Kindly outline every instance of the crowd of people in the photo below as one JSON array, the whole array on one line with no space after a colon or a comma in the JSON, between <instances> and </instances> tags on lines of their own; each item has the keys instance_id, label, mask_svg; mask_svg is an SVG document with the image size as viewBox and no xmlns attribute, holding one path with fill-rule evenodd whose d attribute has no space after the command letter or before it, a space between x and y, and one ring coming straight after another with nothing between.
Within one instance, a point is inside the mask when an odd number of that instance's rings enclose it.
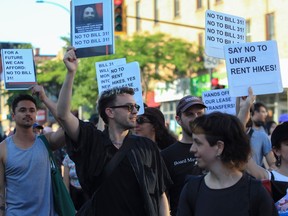
<instances>
[{"instance_id":1,"label":"crowd of people","mask_svg":"<svg viewBox=\"0 0 288 216\"><path fill-rule=\"evenodd\" d=\"M54 209L48 153L45 146L39 137L44 135L52 150L65 149L65 153L59 161L64 166L63 179L75 205L77 215L100 215L175 216L242 215L265 216L278 215L274 200L260 182L264 179L288 182L288 149L288 122L281 123L271 122L265 124L267 109L263 103L254 103L255 97L251 88L247 92L248 97L239 99L239 108L237 116L218 112L205 115L205 105L200 98L189 95L182 98L176 108L175 119L183 131L180 140L167 128L164 116L159 108L145 107L143 115L136 115L140 107L135 101L133 89L126 87L108 89L101 94L98 101L98 116L91 116L91 121L82 121L70 111L73 83L79 65L73 48L68 48L63 60L67 70L66 77L61 89L57 103L52 102L46 95L43 87L36 85L31 90L49 109L60 126L58 130L45 132L43 127L36 123L36 102L34 97L27 94L16 97L12 103L12 117L16 124L15 131L0 143L0 215L57 215Z\"/></svg>"}]
</instances>

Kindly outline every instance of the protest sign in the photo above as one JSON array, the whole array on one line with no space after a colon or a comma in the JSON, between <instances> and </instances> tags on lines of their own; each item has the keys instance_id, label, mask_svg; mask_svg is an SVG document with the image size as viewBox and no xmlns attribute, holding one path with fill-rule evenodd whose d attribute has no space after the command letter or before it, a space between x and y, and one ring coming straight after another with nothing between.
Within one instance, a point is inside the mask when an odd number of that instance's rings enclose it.
<instances>
[{"instance_id":1,"label":"protest sign","mask_svg":"<svg viewBox=\"0 0 288 216\"><path fill-rule=\"evenodd\" d=\"M32 49L1 49L2 64L4 77L5 89L10 90L25 90L36 84L36 78L35 67L33 57L33 53Z\"/></svg>"},{"instance_id":2,"label":"protest sign","mask_svg":"<svg viewBox=\"0 0 288 216\"><path fill-rule=\"evenodd\" d=\"M229 90L230 96L236 97L241 96L248 96L248 87L251 86L255 95L278 93L283 91L279 62L278 52L277 45L276 41L265 41L263 42L258 42L238 44L232 44L224 46L226 62L226 66L228 79Z\"/></svg>"},{"instance_id":3,"label":"protest sign","mask_svg":"<svg viewBox=\"0 0 288 216\"><path fill-rule=\"evenodd\" d=\"M223 47L225 44L242 43L246 43L246 22L244 18L239 17L213 11L207 9L205 20L206 21L205 28L205 53L209 56L220 58L224 59L224 51Z\"/></svg>"},{"instance_id":4,"label":"protest sign","mask_svg":"<svg viewBox=\"0 0 288 216\"><path fill-rule=\"evenodd\" d=\"M98 89L99 95L104 91L111 88L111 79L110 72L109 68L115 66L123 65L126 64L126 59L124 58L120 58L122 59L109 60L95 63L97 80L98 85Z\"/></svg>"},{"instance_id":5,"label":"protest sign","mask_svg":"<svg viewBox=\"0 0 288 216\"><path fill-rule=\"evenodd\" d=\"M138 113L139 115L144 113L144 106L142 94L141 78L140 73L140 67L138 62L132 62L127 64L118 66L111 67L109 68L110 72L111 86L112 88L117 87L126 87L133 88L135 93L134 98L137 104L140 105L140 109Z\"/></svg>"},{"instance_id":6,"label":"protest sign","mask_svg":"<svg viewBox=\"0 0 288 216\"><path fill-rule=\"evenodd\" d=\"M234 115L236 114L236 98L234 97L230 97L228 89L216 89L218 90L214 90L203 92L202 95L202 100L206 106L206 114L216 111L224 113L226 113Z\"/></svg>"},{"instance_id":7,"label":"protest sign","mask_svg":"<svg viewBox=\"0 0 288 216\"><path fill-rule=\"evenodd\" d=\"M77 47L76 54L78 58L85 57L105 55L112 54L114 53L114 39L113 16L113 6L114 2L111 0L72 0L71 15L71 36L72 44L76 49Z\"/></svg>"}]
</instances>

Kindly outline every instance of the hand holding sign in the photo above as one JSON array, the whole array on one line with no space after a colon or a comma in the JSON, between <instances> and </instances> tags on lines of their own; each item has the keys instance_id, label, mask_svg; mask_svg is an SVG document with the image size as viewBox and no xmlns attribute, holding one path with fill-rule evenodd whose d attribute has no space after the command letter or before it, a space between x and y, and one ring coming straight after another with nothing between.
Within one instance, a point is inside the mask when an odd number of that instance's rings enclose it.
<instances>
[{"instance_id":1,"label":"hand holding sign","mask_svg":"<svg viewBox=\"0 0 288 216\"><path fill-rule=\"evenodd\" d=\"M253 87L254 93L256 95L263 94L278 93L283 91L279 62L277 43L274 41L265 41L263 42L258 42L226 45L224 46L226 62L226 67L228 75L228 81L230 96L234 96L234 97L247 95L247 90L249 86Z\"/></svg>"}]
</instances>

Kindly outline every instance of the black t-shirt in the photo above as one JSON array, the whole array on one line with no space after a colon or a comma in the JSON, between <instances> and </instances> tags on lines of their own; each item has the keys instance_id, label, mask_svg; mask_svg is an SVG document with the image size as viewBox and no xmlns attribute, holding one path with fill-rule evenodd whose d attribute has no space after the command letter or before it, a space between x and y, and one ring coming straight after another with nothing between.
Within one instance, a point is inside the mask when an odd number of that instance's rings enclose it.
<instances>
[{"instance_id":1,"label":"black t-shirt","mask_svg":"<svg viewBox=\"0 0 288 216\"><path fill-rule=\"evenodd\" d=\"M112 215L135 216L141 216L145 211L145 215L158 215L159 203L159 197L164 193L171 183L170 177L156 144L147 138L138 136L128 135L124 138L124 143L130 146L123 159L114 170L111 175L103 179L103 171L107 163L111 160L118 150L112 143L109 137L108 130L102 131L97 130L93 124L81 121L79 121L80 131L78 141L74 142L66 135L67 150L70 158L75 162L77 174L83 190L91 196L96 192L95 198L92 198L92 205L88 205L87 208L91 215L104 216ZM132 142L127 143L128 139Z\"/></svg>"},{"instance_id":2,"label":"black t-shirt","mask_svg":"<svg viewBox=\"0 0 288 216\"><path fill-rule=\"evenodd\" d=\"M185 179L187 178L187 175L202 175L202 170L195 164L196 160L193 153L190 152L190 147L191 149L192 144L183 143L179 141L160 152L165 162L167 168L169 172L171 178L174 184L169 188L168 192L170 204L171 212L172 216L176 215L179 197L182 189L185 183Z\"/></svg>"},{"instance_id":3,"label":"black t-shirt","mask_svg":"<svg viewBox=\"0 0 288 216\"><path fill-rule=\"evenodd\" d=\"M96 199L99 201L94 203L98 205L96 206L95 211L98 213L95 215L111 215L144 216L145 214L143 200L138 182L127 157L125 157L107 180L102 186L98 193ZM111 205L113 202L113 206Z\"/></svg>"},{"instance_id":4,"label":"black t-shirt","mask_svg":"<svg viewBox=\"0 0 288 216\"><path fill-rule=\"evenodd\" d=\"M253 216L274 216L278 215L272 198L261 184L262 183L246 175L244 175L237 183L230 187L222 189L212 189L207 186L203 177L195 178L189 181L184 187L181 194L178 207L177 216Z\"/></svg>"}]
</instances>

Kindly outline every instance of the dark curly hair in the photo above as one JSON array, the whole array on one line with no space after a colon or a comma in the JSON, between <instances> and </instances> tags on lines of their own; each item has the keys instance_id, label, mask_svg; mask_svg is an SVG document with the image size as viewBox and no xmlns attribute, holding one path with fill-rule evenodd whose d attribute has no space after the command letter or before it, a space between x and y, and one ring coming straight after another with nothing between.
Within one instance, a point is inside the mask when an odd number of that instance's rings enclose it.
<instances>
[{"instance_id":1,"label":"dark curly hair","mask_svg":"<svg viewBox=\"0 0 288 216\"><path fill-rule=\"evenodd\" d=\"M240 170L244 170L244 166L247 162L251 151L248 135L245 133L243 125L237 117L232 115L218 112L213 112L213 113L197 117L191 124L192 133L197 134L204 134L210 146L214 146L219 140L224 142L224 149L220 157L221 161L229 167L232 168L234 167Z\"/></svg>"},{"instance_id":2,"label":"dark curly hair","mask_svg":"<svg viewBox=\"0 0 288 216\"><path fill-rule=\"evenodd\" d=\"M30 95L26 94L21 94L16 96L15 97L12 102L12 112L15 113L16 108L19 102L25 100L27 100L33 102L37 108L37 103L35 98Z\"/></svg>"},{"instance_id":3,"label":"dark curly hair","mask_svg":"<svg viewBox=\"0 0 288 216\"><path fill-rule=\"evenodd\" d=\"M126 94L134 95L134 91L132 88L126 87L123 87L119 88L115 88L109 89L103 92L100 97L98 103L98 112L103 120L105 124L108 124L108 118L105 111L106 109L107 108L115 105L115 102L117 95Z\"/></svg>"}]
</instances>

